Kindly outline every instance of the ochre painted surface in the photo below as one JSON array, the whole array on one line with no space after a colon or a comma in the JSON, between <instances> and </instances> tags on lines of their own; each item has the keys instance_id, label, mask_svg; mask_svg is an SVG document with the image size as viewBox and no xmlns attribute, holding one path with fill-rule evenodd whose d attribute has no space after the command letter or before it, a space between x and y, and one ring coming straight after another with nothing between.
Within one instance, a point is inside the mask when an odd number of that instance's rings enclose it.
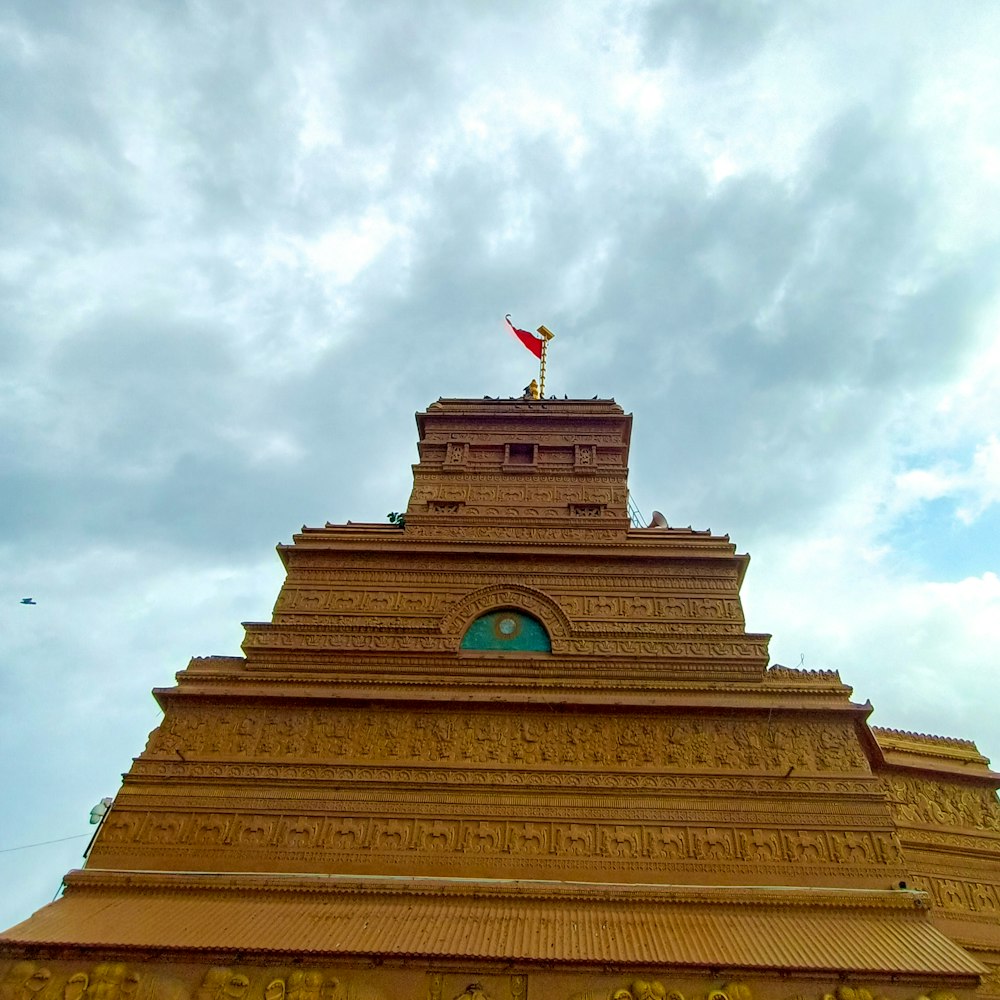
<instances>
[{"instance_id":1,"label":"ochre painted surface","mask_svg":"<svg viewBox=\"0 0 1000 1000\"><path fill-rule=\"evenodd\" d=\"M420 452L404 526L352 524L305 529L279 551L287 572L270 622L246 624L245 656L194 659L170 687L155 691L165 716L132 766L96 839L85 871L69 876L65 897L0 936L0 1000L124 1000L128 997L251 1000L542 1000L913 1000L1000 994L1000 814L989 764L970 743L871 728L838 675L768 666L767 636L746 632L739 591L749 561L725 537L687 528L632 528L626 515L630 419L613 401L441 400L417 416Z\"/></svg>"}]
</instances>

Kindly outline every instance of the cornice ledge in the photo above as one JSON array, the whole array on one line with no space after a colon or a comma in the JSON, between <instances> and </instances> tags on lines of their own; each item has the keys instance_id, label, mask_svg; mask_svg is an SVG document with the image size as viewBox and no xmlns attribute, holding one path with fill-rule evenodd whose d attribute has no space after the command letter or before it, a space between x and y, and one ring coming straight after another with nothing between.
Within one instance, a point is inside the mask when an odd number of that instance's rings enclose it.
<instances>
[{"instance_id":1,"label":"cornice ledge","mask_svg":"<svg viewBox=\"0 0 1000 1000\"><path fill-rule=\"evenodd\" d=\"M779 664L773 664L767 668L766 675L768 679L781 679L794 680L807 684L826 684L833 683L843 686L838 670L803 670L792 668Z\"/></svg>"},{"instance_id":2,"label":"cornice ledge","mask_svg":"<svg viewBox=\"0 0 1000 1000\"><path fill-rule=\"evenodd\" d=\"M956 736L935 736L929 733L916 733L908 729L889 729L884 726L872 726L872 732L880 738L884 736L890 738L897 736L907 740L915 740L928 743L941 743L947 746L961 747L976 750L976 744L971 740L963 740Z\"/></svg>"},{"instance_id":3,"label":"cornice ledge","mask_svg":"<svg viewBox=\"0 0 1000 1000\"><path fill-rule=\"evenodd\" d=\"M831 691L802 691L798 689L762 688L759 684L734 680L721 674L714 685L677 679L653 680L624 678L620 679L576 681L568 678L506 678L500 681L477 678L394 678L376 674L342 676L324 675L318 670L314 673L268 673L264 667L240 678L240 683L298 688L322 686L350 697L355 691L363 691L366 698L379 689L392 696L395 692L462 692L464 702L495 702L500 693L511 692L538 695L595 697L610 692L643 698L653 695L703 696L728 709L734 696L752 697L761 703L745 706L752 709L773 707L769 699L782 694L810 695L816 698L844 693L838 689ZM281 691L239 690L228 687L223 692L227 698L267 698L282 697ZM187 696L203 693L205 697L219 698L220 691L201 692L187 688L154 688L154 694L169 697L176 695ZM778 707L806 710L819 709L858 709L851 702L845 706L825 700L821 703ZM198 672L198 684L217 682L222 685L233 683L233 674L211 674ZM195 678L183 678L191 684Z\"/></svg>"},{"instance_id":4,"label":"cornice ledge","mask_svg":"<svg viewBox=\"0 0 1000 1000\"><path fill-rule=\"evenodd\" d=\"M70 871L64 880L67 893L82 890L118 891L126 887L132 890L234 893L244 896L264 892L355 895L422 896L559 901L594 901L627 904L642 902L681 905L800 907L851 910L930 910L930 897L925 891L909 889L903 890L753 886L702 886L527 880L494 880L401 876L175 872L86 869Z\"/></svg>"},{"instance_id":5,"label":"cornice ledge","mask_svg":"<svg viewBox=\"0 0 1000 1000\"><path fill-rule=\"evenodd\" d=\"M966 739L929 734L883 727L872 727L872 731L881 744L898 743L902 744L911 743L939 747L951 747L971 751L978 755L978 748L974 742Z\"/></svg>"}]
</instances>

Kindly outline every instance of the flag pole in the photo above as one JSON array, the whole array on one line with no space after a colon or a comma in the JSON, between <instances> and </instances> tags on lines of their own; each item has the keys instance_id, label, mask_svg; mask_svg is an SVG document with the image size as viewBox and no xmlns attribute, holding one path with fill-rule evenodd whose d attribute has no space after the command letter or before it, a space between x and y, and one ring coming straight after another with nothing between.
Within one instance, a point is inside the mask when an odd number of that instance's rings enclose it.
<instances>
[{"instance_id":1,"label":"flag pole","mask_svg":"<svg viewBox=\"0 0 1000 1000\"><path fill-rule=\"evenodd\" d=\"M547 343L555 335L543 325L539 327L537 332L542 335L540 362L540 375L539 394L540 398L544 398L545 379L546 369L546 355Z\"/></svg>"}]
</instances>

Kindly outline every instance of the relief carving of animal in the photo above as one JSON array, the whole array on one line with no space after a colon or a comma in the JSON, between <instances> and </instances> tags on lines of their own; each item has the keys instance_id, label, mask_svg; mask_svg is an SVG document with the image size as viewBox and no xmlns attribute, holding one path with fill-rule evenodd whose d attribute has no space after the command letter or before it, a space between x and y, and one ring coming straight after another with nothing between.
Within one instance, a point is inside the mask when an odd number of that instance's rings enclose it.
<instances>
[{"instance_id":1,"label":"relief carving of animal","mask_svg":"<svg viewBox=\"0 0 1000 1000\"><path fill-rule=\"evenodd\" d=\"M477 826L467 828L465 834L465 846L467 850L475 852L486 852L499 850L501 839L499 827L481 822Z\"/></svg>"},{"instance_id":2,"label":"relief carving of animal","mask_svg":"<svg viewBox=\"0 0 1000 1000\"><path fill-rule=\"evenodd\" d=\"M612 830L604 830L604 843L606 852L611 855L619 857L633 857L639 855L639 834L635 829L623 826L617 826Z\"/></svg>"},{"instance_id":3,"label":"relief carving of animal","mask_svg":"<svg viewBox=\"0 0 1000 1000\"><path fill-rule=\"evenodd\" d=\"M348 850L357 848L363 845L365 834L365 826L363 822L357 819L349 818L342 818L335 821L330 832L330 845L339 850Z\"/></svg>"},{"instance_id":4,"label":"relief carving of animal","mask_svg":"<svg viewBox=\"0 0 1000 1000\"><path fill-rule=\"evenodd\" d=\"M682 831L665 827L647 831L646 838L646 849L649 856L671 860L684 858L687 854L687 845Z\"/></svg>"},{"instance_id":5,"label":"relief carving of animal","mask_svg":"<svg viewBox=\"0 0 1000 1000\"><path fill-rule=\"evenodd\" d=\"M714 828L709 828L696 837L698 858L713 860L726 860L733 857L733 847L730 834L726 832L721 832Z\"/></svg>"},{"instance_id":6,"label":"relief carving of animal","mask_svg":"<svg viewBox=\"0 0 1000 1000\"><path fill-rule=\"evenodd\" d=\"M759 829L755 829L748 834L742 834L744 856L750 860L765 862L778 860L780 855L776 833L770 832L766 833Z\"/></svg>"},{"instance_id":7,"label":"relief carving of animal","mask_svg":"<svg viewBox=\"0 0 1000 1000\"><path fill-rule=\"evenodd\" d=\"M574 823L562 828L558 832L558 842L561 853L575 855L583 855L592 853L593 845L593 833L592 828Z\"/></svg>"}]
</instances>

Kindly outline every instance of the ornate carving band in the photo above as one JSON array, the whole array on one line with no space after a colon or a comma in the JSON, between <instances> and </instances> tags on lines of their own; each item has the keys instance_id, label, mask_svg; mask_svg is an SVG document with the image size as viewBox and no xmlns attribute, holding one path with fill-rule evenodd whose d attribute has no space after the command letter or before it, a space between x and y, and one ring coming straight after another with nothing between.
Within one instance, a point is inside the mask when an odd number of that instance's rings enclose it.
<instances>
[{"instance_id":1,"label":"ornate carving band","mask_svg":"<svg viewBox=\"0 0 1000 1000\"><path fill-rule=\"evenodd\" d=\"M658 863L719 862L759 866L806 863L830 866L874 867L900 864L901 852L894 834L870 831L671 826L660 824L560 822L540 820L512 820L402 817L147 812L139 814L115 808L103 827L102 844L220 846L284 851L308 848L328 852L418 853L426 855L475 853L495 856L570 858L602 862L641 860Z\"/></svg>"},{"instance_id":2,"label":"ornate carving band","mask_svg":"<svg viewBox=\"0 0 1000 1000\"><path fill-rule=\"evenodd\" d=\"M662 774L635 772L536 770L530 771L506 767L502 769L324 765L285 763L264 763L192 762L146 758L138 758L129 773L138 776L184 778L221 778L229 780L278 781L289 779L300 781L334 782L340 785L388 781L405 784L522 789L526 788L601 789L610 791L697 792L762 795L794 792L799 794L871 796L871 781L863 778L831 780L778 776L768 777L732 776L728 777L706 774Z\"/></svg>"},{"instance_id":3,"label":"ornate carving band","mask_svg":"<svg viewBox=\"0 0 1000 1000\"><path fill-rule=\"evenodd\" d=\"M537 475L533 475L530 483L498 485L476 485L463 481L457 484L451 476L443 475L439 477L421 477L421 482L411 492L411 503L422 504L439 499L456 502L498 505L513 504L519 510L526 504L555 504L564 511L567 504L578 502L591 502L624 507L628 491L622 486L595 486L592 477L588 477L587 483L540 483Z\"/></svg>"},{"instance_id":4,"label":"ornate carving band","mask_svg":"<svg viewBox=\"0 0 1000 1000\"><path fill-rule=\"evenodd\" d=\"M450 524L408 524L407 531L411 537L452 542L469 541L487 541L576 542L590 544L597 542L610 544L623 541L623 531L611 528L589 527L584 528L575 523L566 527L554 526L550 527L503 525L465 525L460 528Z\"/></svg>"},{"instance_id":5,"label":"ornate carving band","mask_svg":"<svg viewBox=\"0 0 1000 1000\"><path fill-rule=\"evenodd\" d=\"M378 712L337 708L304 707L267 712L244 712L230 706L192 707L173 707L159 728L151 732L144 756L249 758L274 759L309 759L323 763L372 760L389 763L521 766L539 765L654 769L797 770L801 772L868 772L867 761L854 736L851 722L813 724L785 719L745 721L724 717L633 715L556 715L448 711L418 713L388 709Z\"/></svg>"},{"instance_id":6,"label":"ornate carving band","mask_svg":"<svg viewBox=\"0 0 1000 1000\"><path fill-rule=\"evenodd\" d=\"M454 637L436 634L421 634L416 630L400 632L368 632L364 631L318 632L305 628L300 631L292 628L256 623L247 626L243 649L267 649L313 651L337 650L366 651L450 652L455 646ZM553 652L585 655L680 659L685 660L766 658L768 643L767 636L745 635L735 642L731 636L721 636L715 641L652 637L641 639L609 637L584 637L578 635L572 638L553 637Z\"/></svg>"},{"instance_id":7,"label":"ornate carving band","mask_svg":"<svg viewBox=\"0 0 1000 1000\"><path fill-rule=\"evenodd\" d=\"M372 985L368 976L345 975L345 969L325 970L298 965L266 968L253 967L201 966L192 970L185 966L151 967L150 963L129 963L110 961L88 964L63 961L45 962L20 961L12 964L6 971L0 984L0 996L5 1000L386 1000L392 993L384 993Z\"/></svg>"},{"instance_id":8,"label":"ornate carving band","mask_svg":"<svg viewBox=\"0 0 1000 1000\"><path fill-rule=\"evenodd\" d=\"M579 572L579 565L556 559L547 562L544 568L526 554L521 561L515 556L505 560L506 571L498 574L496 564L470 555L462 560L460 571L444 561L438 566L430 554L422 565L420 574L413 574L412 587L425 583L428 571L446 577L445 591L453 587L456 579L462 580L463 590L456 592L456 598L478 587L500 583L527 585L557 596L564 592L570 575ZM604 593L631 595L648 593L689 596L693 593L721 591L733 598L737 592L735 570L722 566L692 564L688 574L680 575L674 570L669 574L636 574L634 562L616 567L602 560L599 572L587 573L585 594L599 597ZM325 566L296 565L286 584L290 588L302 585L313 587L323 584L338 588L346 581L361 589L371 585L387 585L393 591L410 592L411 582L404 565L383 569L371 568L371 554L367 553L364 565L352 566L347 562L332 569Z\"/></svg>"},{"instance_id":9,"label":"ornate carving band","mask_svg":"<svg viewBox=\"0 0 1000 1000\"><path fill-rule=\"evenodd\" d=\"M0 995L6 1000L388 1000L399 996L437 1000L528 1000L535 990L533 973L505 974L489 968L459 972L409 972L390 969L324 967L314 961L303 964L298 957L292 964L247 965L176 964L162 960L158 962L80 961L57 959L49 961L18 960L0 966ZM611 977L593 972L572 977L562 993L551 993L569 1000L761 1000L762 996L787 997L789 985L756 981L752 989L743 982L691 975L678 979L665 970L644 976ZM877 987L830 982L829 986L801 984L796 1000L885 1000ZM956 994L941 988L919 993L902 986L889 991L896 1000L957 1000ZM992 968L979 994L1000 995L1000 976Z\"/></svg>"},{"instance_id":10,"label":"ornate carving band","mask_svg":"<svg viewBox=\"0 0 1000 1000\"><path fill-rule=\"evenodd\" d=\"M511 604L523 599L532 604L542 604L562 621L562 631L570 631L569 619L584 619L573 626L577 631L608 627L606 623L614 623L621 631L653 631L666 629L666 623L711 623L720 626L743 626L743 617L739 600L735 598L703 597L665 597L654 595L607 596L595 594L565 596L555 599L536 587L504 582L491 582L488 586L476 588L471 594L435 591L422 592L409 590L381 591L365 588L350 589L287 587L280 594L274 610L282 622L289 622L292 614L315 616L329 626L385 628L390 627L435 627L443 615L457 615L456 606L480 605L483 594L504 592ZM483 611L491 606L487 600Z\"/></svg>"},{"instance_id":11,"label":"ornate carving band","mask_svg":"<svg viewBox=\"0 0 1000 1000\"><path fill-rule=\"evenodd\" d=\"M945 910L954 911L968 911L991 915L1000 914L1000 885L989 883L939 877L930 877L916 876L915 886L929 892L936 905Z\"/></svg>"},{"instance_id":12,"label":"ornate carving band","mask_svg":"<svg viewBox=\"0 0 1000 1000\"><path fill-rule=\"evenodd\" d=\"M957 782L945 782L900 776L887 776L886 782L895 816L902 823L913 823L994 831L1000 831L1000 804L994 791L986 787Z\"/></svg>"}]
</instances>

